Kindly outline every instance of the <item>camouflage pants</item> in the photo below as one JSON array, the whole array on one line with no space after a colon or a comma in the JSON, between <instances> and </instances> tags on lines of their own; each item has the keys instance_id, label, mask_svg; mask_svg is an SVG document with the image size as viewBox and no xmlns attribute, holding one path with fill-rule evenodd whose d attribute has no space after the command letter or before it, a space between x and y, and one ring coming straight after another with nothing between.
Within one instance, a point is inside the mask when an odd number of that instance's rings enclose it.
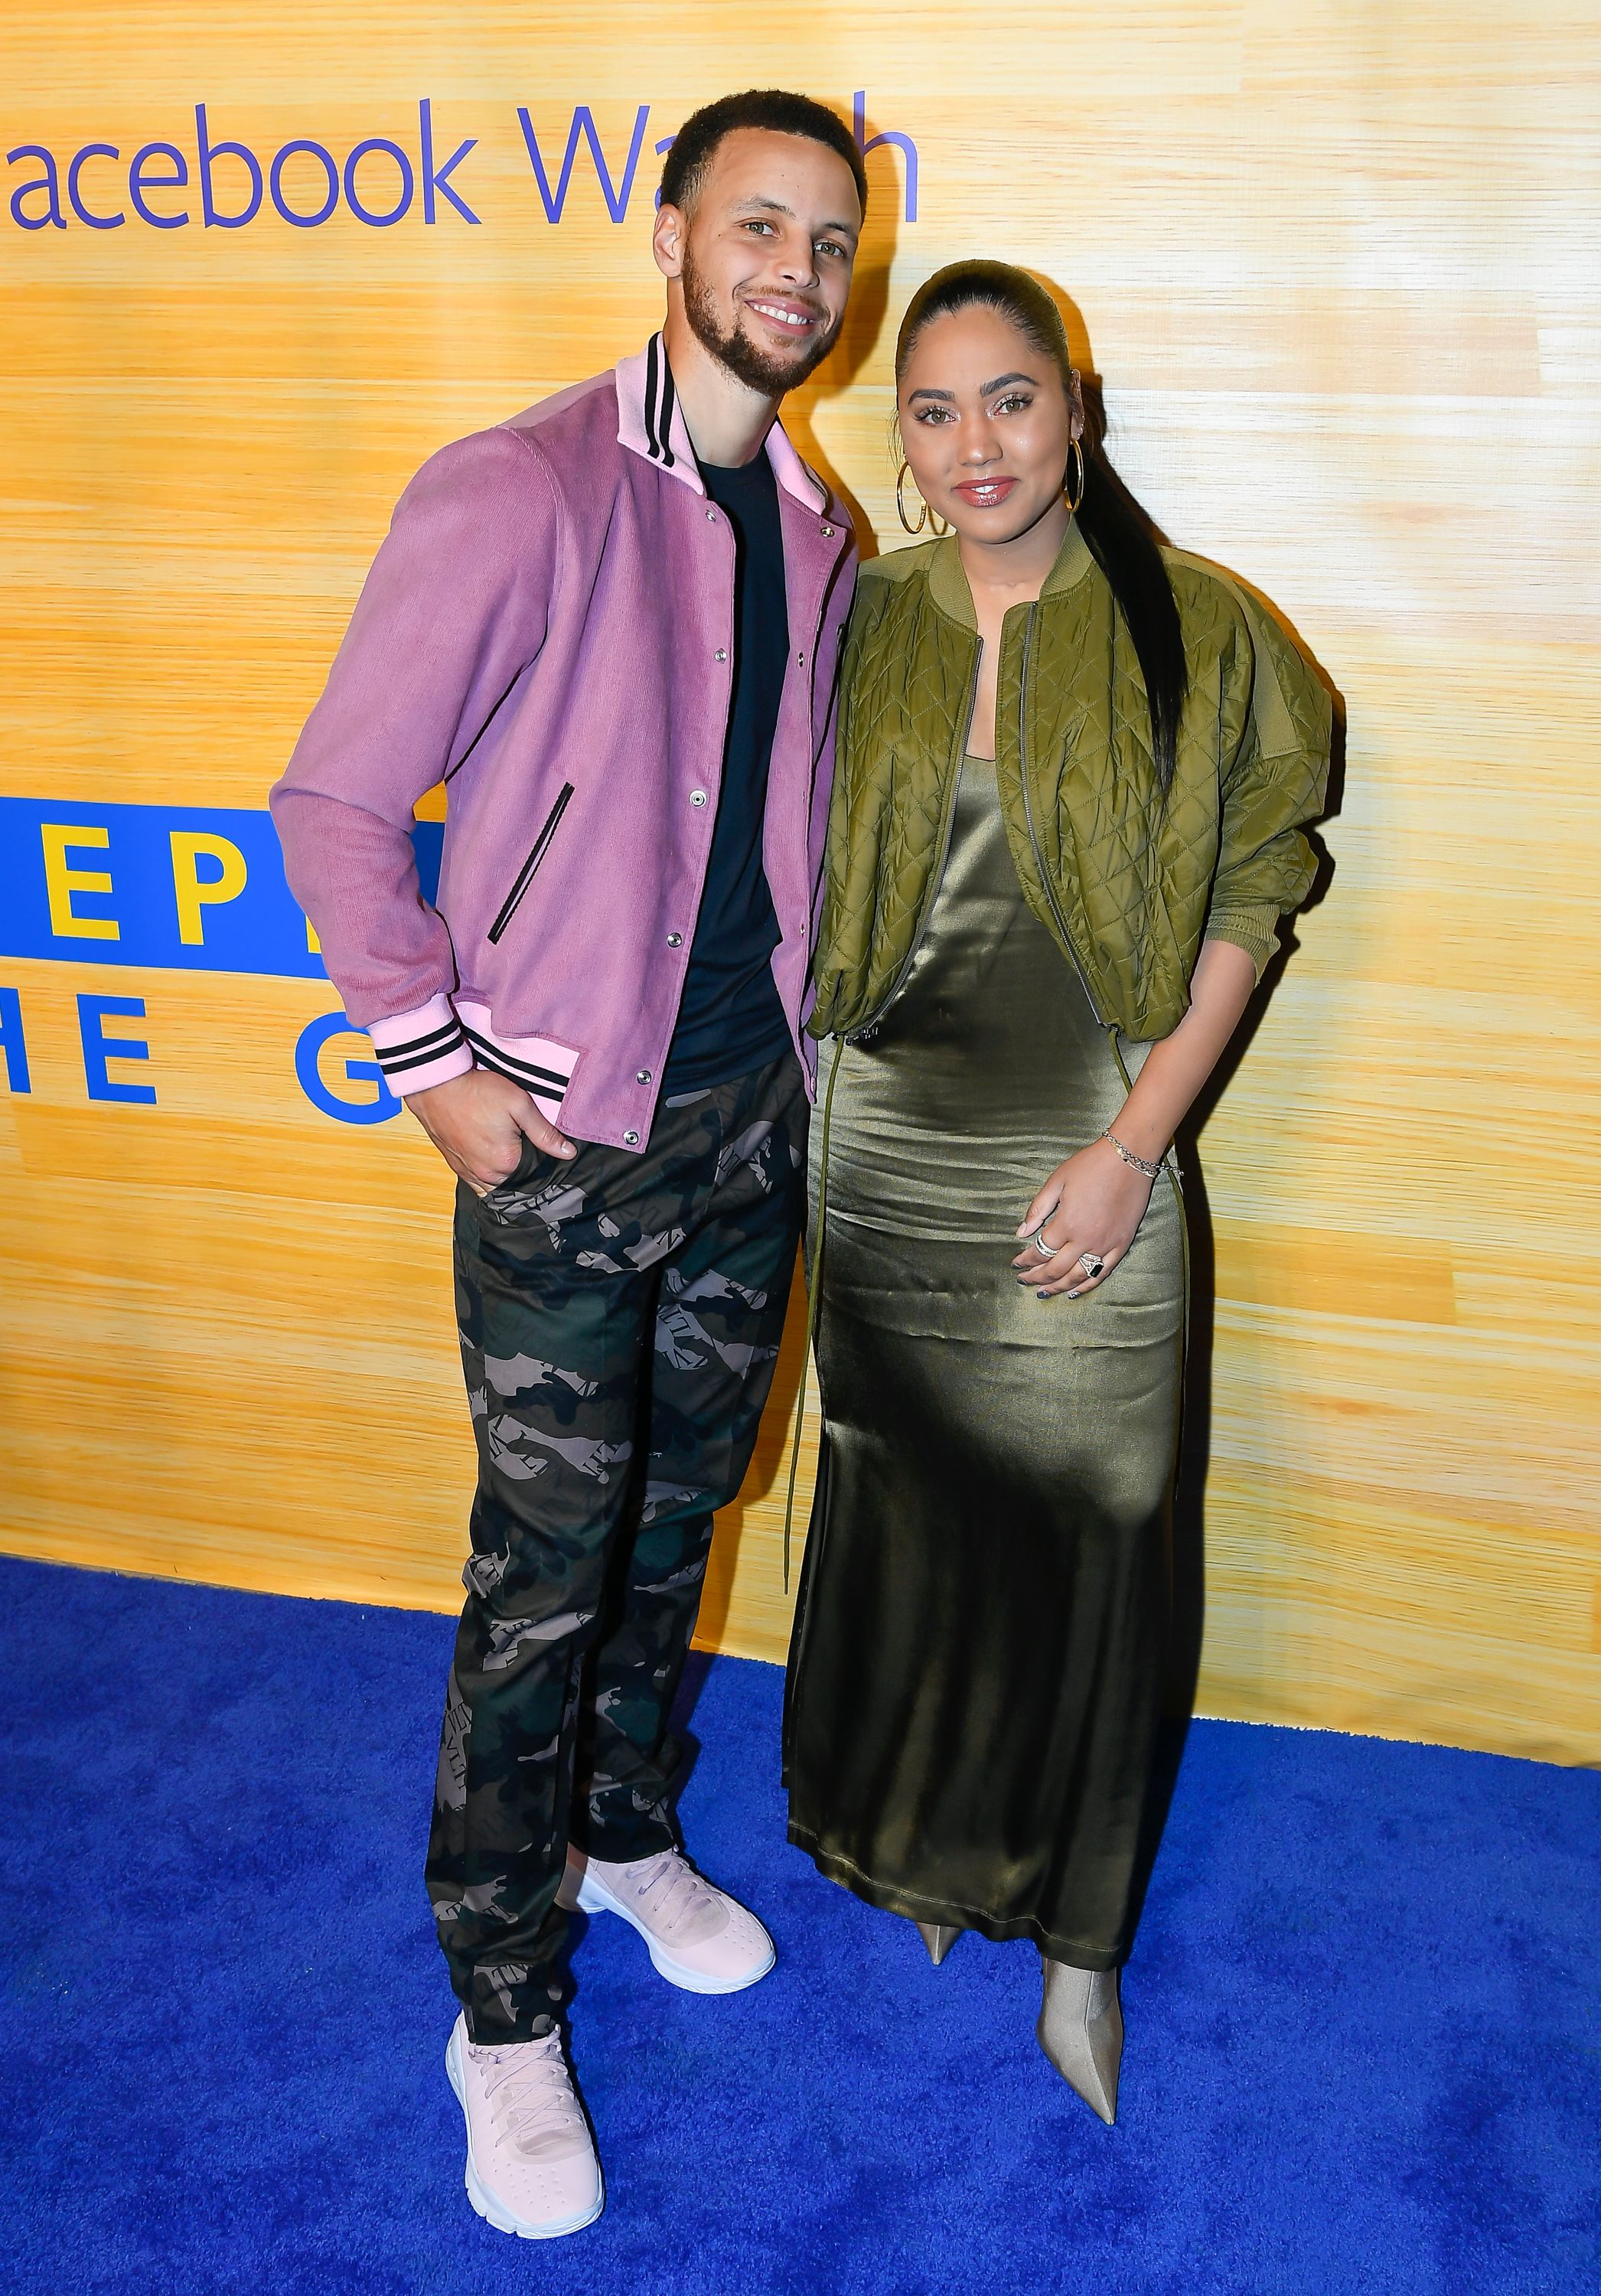
<instances>
[{"instance_id":1,"label":"camouflage pants","mask_svg":"<svg viewBox=\"0 0 1601 2296\"><path fill-rule=\"evenodd\" d=\"M566 1919L555 1902L569 1838L605 1860L632 1860L676 1844L666 1722L698 1608L715 1510L735 1496L747 1468L776 1357L800 1227L807 1108L799 1066L792 1054L750 1076L661 1106L644 1155L585 1143L567 1165L528 1150L513 1177L485 1199L458 1189L456 1258L462 1348L480 1460L464 1610L448 1682L426 1879L453 1984L478 2041L524 2038L545 2030L561 1990L557 1963Z\"/></svg>"}]
</instances>

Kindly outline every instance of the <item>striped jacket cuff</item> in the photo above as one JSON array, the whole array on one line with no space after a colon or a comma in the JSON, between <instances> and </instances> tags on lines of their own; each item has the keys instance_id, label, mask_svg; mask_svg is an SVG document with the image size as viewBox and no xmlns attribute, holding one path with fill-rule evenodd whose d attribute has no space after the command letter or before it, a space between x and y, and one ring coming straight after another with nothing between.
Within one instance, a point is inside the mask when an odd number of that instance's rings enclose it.
<instances>
[{"instance_id":1,"label":"striped jacket cuff","mask_svg":"<svg viewBox=\"0 0 1601 2296\"><path fill-rule=\"evenodd\" d=\"M472 1052L449 996L440 992L420 1009L371 1022L367 1027L385 1082L397 1095L423 1091L470 1070L475 1064Z\"/></svg>"}]
</instances>

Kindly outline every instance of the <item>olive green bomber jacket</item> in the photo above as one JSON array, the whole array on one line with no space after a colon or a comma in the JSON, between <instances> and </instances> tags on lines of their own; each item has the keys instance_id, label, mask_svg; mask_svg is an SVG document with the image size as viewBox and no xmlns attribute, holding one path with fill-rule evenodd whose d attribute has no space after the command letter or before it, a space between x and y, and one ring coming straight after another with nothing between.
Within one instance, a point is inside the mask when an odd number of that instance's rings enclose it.
<instances>
[{"instance_id":1,"label":"olive green bomber jacket","mask_svg":"<svg viewBox=\"0 0 1601 2296\"><path fill-rule=\"evenodd\" d=\"M1037 603L1006 613L998 676L997 773L1007 837L1025 898L1080 974L1102 1023L1137 1041L1166 1036L1182 1018L1203 939L1225 939L1245 947L1260 972L1276 944L1277 920L1306 898L1316 864L1301 827L1321 810L1329 762L1331 706L1327 693L1276 619L1217 569L1178 552L1164 551L1180 615L1188 672L1173 783L1164 801L1155 775L1145 685L1127 625L1075 521ZM976 619L954 537L894 552L862 566L843 657L840 725L815 972L814 1036L854 1036L874 1021L905 979L941 871L979 668Z\"/></svg>"}]
</instances>

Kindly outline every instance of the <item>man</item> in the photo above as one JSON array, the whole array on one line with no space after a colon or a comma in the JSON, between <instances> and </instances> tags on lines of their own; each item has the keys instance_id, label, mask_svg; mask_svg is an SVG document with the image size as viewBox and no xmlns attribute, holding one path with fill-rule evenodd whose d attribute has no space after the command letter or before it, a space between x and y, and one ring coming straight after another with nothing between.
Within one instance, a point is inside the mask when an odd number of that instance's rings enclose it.
<instances>
[{"instance_id":1,"label":"man","mask_svg":"<svg viewBox=\"0 0 1601 2296\"><path fill-rule=\"evenodd\" d=\"M686 1862L674 1826L666 1720L697 1609L714 1515L743 1480L776 1359L797 1237L811 1062L800 1031L831 767L834 668L855 570L850 517L799 458L775 420L781 398L827 354L842 324L866 200L862 164L848 131L809 99L772 90L725 98L688 119L667 158L653 250L668 285L665 326L640 355L431 458L403 496L328 682L272 801L290 874L353 1021L369 1029L383 1070L458 1177L456 1246L463 1349L480 1464L464 1610L447 1692L427 1879L460 2010L447 2062L468 2127L467 2191L481 2216L525 2238L571 2232L599 2214L604 2188L557 2020L564 1904L619 1914L639 1931L661 1975L692 1992L729 1992L759 1980L775 1957L763 1926ZM449 799L437 908L421 899L408 837L415 800L442 779Z\"/></svg>"}]
</instances>

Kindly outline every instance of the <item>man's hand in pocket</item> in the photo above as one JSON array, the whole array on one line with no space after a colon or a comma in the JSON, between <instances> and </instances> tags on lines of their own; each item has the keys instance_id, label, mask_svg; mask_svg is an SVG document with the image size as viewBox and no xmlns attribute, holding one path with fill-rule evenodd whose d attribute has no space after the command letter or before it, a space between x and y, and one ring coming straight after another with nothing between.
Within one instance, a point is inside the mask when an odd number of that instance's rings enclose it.
<instances>
[{"instance_id":1,"label":"man's hand in pocket","mask_svg":"<svg viewBox=\"0 0 1601 2296\"><path fill-rule=\"evenodd\" d=\"M529 1094L493 1070L476 1068L440 1084L406 1096L406 1103L452 1170L480 1197L509 1178L518 1167L525 1137L545 1153L562 1160L571 1160L575 1146L543 1118Z\"/></svg>"}]
</instances>

